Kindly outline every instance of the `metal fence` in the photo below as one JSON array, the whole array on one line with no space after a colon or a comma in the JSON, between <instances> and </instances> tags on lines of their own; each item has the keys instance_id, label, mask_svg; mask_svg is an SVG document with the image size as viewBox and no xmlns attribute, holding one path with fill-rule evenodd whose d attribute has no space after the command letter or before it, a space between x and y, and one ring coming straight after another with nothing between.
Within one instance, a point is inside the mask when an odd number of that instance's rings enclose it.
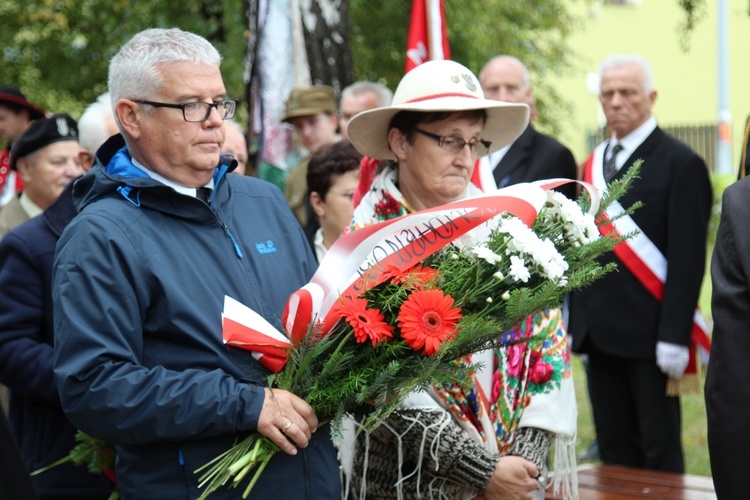
<instances>
[{"instance_id":1,"label":"metal fence","mask_svg":"<svg viewBox=\"0 0 750 500\"><path fill-rule=\"evenodd\" d=\"M714 172L716 168L717 144L717 124L706 124L704 125L686 125L660 126L664 131L687 145L700 156L704 159L710 172ZM589 150L593 150L606 136L606 128L601 128L593 134L589 134Z\"/></svg>"}]
</instances>

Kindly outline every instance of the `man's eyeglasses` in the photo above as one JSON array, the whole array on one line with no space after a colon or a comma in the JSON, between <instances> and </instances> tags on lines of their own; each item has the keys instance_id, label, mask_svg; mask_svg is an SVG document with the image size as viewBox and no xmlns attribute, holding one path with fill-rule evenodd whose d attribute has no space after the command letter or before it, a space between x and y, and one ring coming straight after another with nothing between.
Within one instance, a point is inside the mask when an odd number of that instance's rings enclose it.
<instances>
[{"instance_id":1,"label":"man's eyeglasses","mask_svg":"<svg viewBox=\"0 0 750 500\"><path fill-rule=\"evenodd\" d=\"M477 158L487 155L491 145L491 141L480 139L469 143L460 137L450 135L446 136L442 136L430 133L415 127L412 129L436 141L442 149L452 154L457 154L461 152L464 147L468 145L472 157Z\"/></svg>"},{"instance_id":2,"label":"man's eyeglasses","mask_svg":"<svg viewBox=\"0 0 750 500\"><path fill-rule=\"evenodd\" d=\"M224 99L224 100L212 103L202 102L202 101L183 104L176 104L157 102L145 100L132 100L137 103L150 105L156 107L161 107L178 109L182 110L184 120L191 123L202 122L209 118L212 108L215 108L223 120L231 118L234 114L238 101L234 99Z\"/></svg>"}]
</instances>

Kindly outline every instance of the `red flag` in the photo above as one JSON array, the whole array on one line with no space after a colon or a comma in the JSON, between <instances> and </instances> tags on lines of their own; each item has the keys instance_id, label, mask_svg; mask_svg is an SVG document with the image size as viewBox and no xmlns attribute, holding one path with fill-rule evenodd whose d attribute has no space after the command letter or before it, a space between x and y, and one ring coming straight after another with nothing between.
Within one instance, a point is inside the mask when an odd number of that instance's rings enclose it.
<instances>
[{"instance_id":1,"label":"red flag","mask_svg":"<svg viewBox=\"0 0 750 500\"><path fill-rule=\"evenodd\" d=\"M428 60L435 60L450 59L450 50L448 41L443 0L413 0L406 55L405 73Z\"/></svg>"}]
</instances>

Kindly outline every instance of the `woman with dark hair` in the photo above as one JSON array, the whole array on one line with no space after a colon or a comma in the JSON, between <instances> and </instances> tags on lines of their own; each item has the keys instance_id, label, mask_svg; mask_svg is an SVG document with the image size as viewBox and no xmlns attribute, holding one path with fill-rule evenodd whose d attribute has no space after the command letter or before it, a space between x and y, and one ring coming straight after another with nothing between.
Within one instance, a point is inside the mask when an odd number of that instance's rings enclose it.
<instances>
[{"instance_id":1,"label":"woman with dark hair","mask_svg":"<svg viewBox=\"0 0 750 500\"><path fill-rule=\"evenodd\" d=\"M359 166L362 156L349 141L341 141L323 147L313 155L308 166L307 181L311 208L321 225L314 234L312 244L318 263L322 260L327 250L350 223L354 208L352 202L352 197L359 180Z\"/></svg>"},{"instance_id":2,"label":"woman with dark hair","mask_svg":"<svg viewBox=\"0 0 750 500\"><path fill-rule=\"evenodd\" d=\"M518 499L543 498L546 464L553 440L557 443L555 477L565 484L564 498L574 498L574 440L576 425L576 409L566 332L558 309L540 312L515 328L526 331L532 329L533 342L483 351L456 362L478 364L479 368L473 379L410 394L402 408L372 432L357 435L352 470L346 486L350 496L358 498L383 498ZM391 106L362 112L349 122L349 139L360 152L371 158L391 161L377 175L364 171L361 179L372 179L353 215L352 229L481 194L470 182L476 159L510 144L528 125L529 106L484 99L479 83L470 70L453 61L429 61L408 72L400 82Z\"/></svg>"}]
</instances>

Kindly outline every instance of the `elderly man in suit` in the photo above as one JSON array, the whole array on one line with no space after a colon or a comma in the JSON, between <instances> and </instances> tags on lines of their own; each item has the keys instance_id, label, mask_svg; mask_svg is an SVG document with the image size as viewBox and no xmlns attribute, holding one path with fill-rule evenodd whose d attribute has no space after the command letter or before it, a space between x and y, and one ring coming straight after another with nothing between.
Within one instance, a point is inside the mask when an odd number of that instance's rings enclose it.
<instances>
[{"instance_id":1,"label":"elderly man in suit","mask_svg":"<svg viewBox=\"0 0 750 500\"><path fill-rule=\"evenodd\" d=\"M622 177L636 160L644 160L639 176L619 201L624 208L642 200L643 206L620 221L639 235L620 245L604 262L615 261L619 269L572 296L569 330L573 337L573 351L589 355L590 393L601 458L604 463L682 473L684 468L679 397L666 395L668 379L681 379L687 366L694 318L705 265L707 225L712 205L712 190L704 161L686 146L662 131L651 113L657 96L649 63L639 56L611 56L600 65L600 99L612 136L598 147L586 163L584 179L605 190L609 182ZM655 288L647 278L649 274L660 280Z\"/></svg>"},{"instance_id":2,"label":"elderly man in suit","mask_svg":"<svg viewBox=\"0 0 750 500\"><path fill-rule=\"evenodd\" d=\"M570 150L553 138L537 131L530 123L516 141L480 161L475 176L482 176L491 170L494 184L499 188L518 183L550 178L566 178L575 179L577 175L577 168L575 160ZM501 55L491 59L480 72L479 79L486 98L515 103L524 103L533 108L534 96L530 82L528 68L519 60L513 56ZM574 184L569 184L558 189L571 198L575 197L576 189ZM481 180L474 179L475 183L480 185L485 191L488 178Z\"/></svg>"}]
</instances>

